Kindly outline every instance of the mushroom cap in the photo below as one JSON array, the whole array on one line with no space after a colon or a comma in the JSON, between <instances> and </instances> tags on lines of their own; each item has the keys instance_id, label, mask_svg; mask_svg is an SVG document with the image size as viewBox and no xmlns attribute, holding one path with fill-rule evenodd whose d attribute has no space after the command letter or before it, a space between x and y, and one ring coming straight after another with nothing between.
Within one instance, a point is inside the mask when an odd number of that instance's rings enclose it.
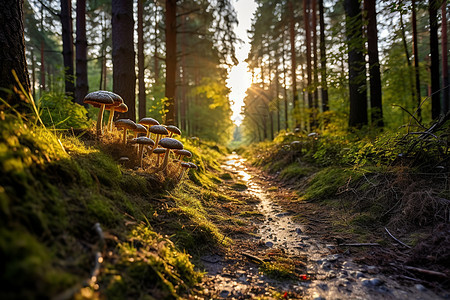
<instances>
[{"instance_id":1,"label":"mushroom cap","mask_svg":"<svg viewBox=\"0 0 450 300\"><path fill-rule=\"evenodd\" d=\"M119 106L120 104L124 102L121 96L115 93L108 91L101 91L108 94L113 99L114 103L113 105L115 106Z\"/></svg>"},{"instance_id":2,"label":"mushroom cap","mask_svg":"<svg viewBox=\"0 0 450 300\"><path fill-rule=\"evenodd\" d=\"M120 119L114 122L115 126L119 128L131 129L135 130L137 126L136 125L133 120L127 119Z\"/></svg>"},{"instance_id":3,"label":"mushroom cap","mask_svg":"<svg viewBox=\"0 0 450 300\"><path fill-rule=\"evenodd\" d=\"M143 118L137 123L150 126L155 125L160 125L160 123L156 120L152 118L148 117L144 118Z\"/></svg>"},{"instance_id":4,"label":"mushroom cap","mask_svg":"<svg viewBox=\"0 0 450 300\"><path fill-rule=\"evenodd\" d=\"M134 143L144 145L148 145L152 146L156 143L151 139L143 136L142 137L138 137L131 140L132 141L134 141Z\"/></svg>"},{"instance_id":5,"label":"mushroom cap","mask_svg":"<svg viewBox=\"0 0 450 300\"><path fill-rule=\"evenodd\" d=\"M121 103L119 106L115 107L115 111L120 113L124 113L128 111L128 108L126 104L125 103Z\"/></svg>"},{"instance_id":6,"label":"mushroom cap","mask_svg":"<svg viewBox=\"0 0 450 300\"><path fill-rule=\"evenodd\" d=\"M149 131L156 134L167 135L170 133L168 131L164 126L160 125L154 125L149 128Z\"/></svg>"},{"instance_id":7,"label":"mushroom cap","mask_svg":"<svg viewBox=\"0 0 450 300\"><path fill-rule=\"evenodd\" d=\"M165 148L157 148L153 150L153 153L158 154L163 154L167 151L166 150Z\"/></svg>"},{"instance_id":8,"label":"mushroom cap","mask_svg":"<svg viewBox=\"0 0 450 300\"><path fill-rule=\"evenodd\" d=\"M173 125L167 125L166 128L168 131L173 133L174 134L181 135L181 130L177 127Z\"/></svg>"},{"instance_id":9,"label":"mushroom cap","mask_svg":"<svg viewBox=\"0 0 450 300\"><path fill-rule=\"evenodd\" d=\"M164 138L159 141L159 145L164 148L169 149L183 149L183 144L179 141L175 139L171 138Z\"/></svg>"},{"instance_id":10,"label":"mushroom cap","mask_svg":"<svg viewBox=\"0 0 450 300\"><path fill-rule=\"evenodd\" d=\"M188 162L181 162L181 166L184 168L189 168L190 167L190 163Z\"/></svg>"},{"instance_id":11,"label":"mushroom cap","mask_svg":"<svg viewBox=\"0 0 450 300\"><path fill-rule=\"evenodd\" d=\"M185 156L189 158L192 157L192 153L189 151L185 149L180 149L182 150L174 150L174 151L176 154Z\"/></svg>"},{"instance_id":12,"label":"mushroom cap","mask_svg":"<svg viewBox=\"0 0 450 300\"><path fill-rule=\"evenodd\" d=\"M95 107L99 107L102 105L110 105L114 104L114 101L109 92L103 91L96 91L90 93L86 95L83 101L83 103L90 104L94 106Z\"/></svg>"},{"instance_id":13,"label":"mushroom cap","mask_svg":"<svg viewBox=\"0 0 450 300\"><path fill-rule=\"evenodd\" d=\"M136 128L132 130L136 133L147 133L147 128L144 126L140 124L136 124Z\"/></svg>"},{"instance_id":14,"label":"mushroom cap","mask_svg":"<svg viewBox=\"0 0 450 300\"><path fill-rule=\"evenodd\" d=\"M191 162L188 162L189 166L189 168L198 169L197 165Z\"/></svg>"}]
</instances>

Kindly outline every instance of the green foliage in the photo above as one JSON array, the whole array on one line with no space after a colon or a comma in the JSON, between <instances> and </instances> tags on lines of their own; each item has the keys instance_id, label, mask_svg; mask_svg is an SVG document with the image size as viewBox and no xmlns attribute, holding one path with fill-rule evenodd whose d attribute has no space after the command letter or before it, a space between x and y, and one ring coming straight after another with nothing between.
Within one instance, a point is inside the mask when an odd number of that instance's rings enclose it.
<instances>
[{"instance_id":1,"label":"green foliage","mask_svg":"<svg viewBox=\"0 0 450 300\"><path fill-rule=\"evenodd\" d=\"M46 126L52 128L64 129L75 128L86 128L89 124L87 117L87 110L82 106L73 102L73 99L63 94L50 93L46 93L36 102L39 109L41 119Z\"/></svg>"}]
</instances>

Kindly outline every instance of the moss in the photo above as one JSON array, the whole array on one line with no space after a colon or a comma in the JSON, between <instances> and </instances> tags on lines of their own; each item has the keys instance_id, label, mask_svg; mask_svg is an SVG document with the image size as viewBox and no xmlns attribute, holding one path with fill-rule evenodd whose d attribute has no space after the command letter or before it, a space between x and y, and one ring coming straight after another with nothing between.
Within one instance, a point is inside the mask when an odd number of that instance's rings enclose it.
<instances>
[{"instance_id":1,"label":"moss","mask_svg":"<svg viewBox=\"0 0 450 300\"><path fill-rule=\"evenodd\" d=\"M311 167L301 166L299 163L293 163L282 169L280 173L280 177L284 179L301 178L309 175L315 170Z\"/></svg>"},{"instance_id":2,"label":"moss","mask_svg":"<svg viewBox=\"0 0 450 300\"><path fill-rule=\"evenodd\" d=\"M339 188L345 185L349 180L356 180L362 175L355 172L351 170L338 167L328 167L316 173L310 181L307 188L303 195L303 199L308 201L323 200L328 199L335 196Z\"/></svg>"}]
</instances>

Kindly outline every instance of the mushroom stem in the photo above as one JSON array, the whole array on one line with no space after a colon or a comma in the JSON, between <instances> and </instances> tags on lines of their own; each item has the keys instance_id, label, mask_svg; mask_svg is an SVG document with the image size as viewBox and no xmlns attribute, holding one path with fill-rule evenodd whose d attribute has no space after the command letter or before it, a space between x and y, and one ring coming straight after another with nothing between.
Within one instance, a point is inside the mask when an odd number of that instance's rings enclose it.
<instances>
[{"instance_id":1,"label":"mushroom stem","mask_svg":"<svg viewBox=\"0 0 450 300\"><path fill-rule=\"evenodd\" d=\"M167 171L166 171L168 163L168 160L170 149L167 149L164 155L164 159L162 165L160 169L162 171L164 171L164 174L167 175Z\"/></svg>"},{"instance_id":2,"label":"mushroom stem","mask_svg":"<svg viewBox=\"0 0 450 300\"><path fill-rule=\"evenodd\" d=\"M103 115L105 107L105 105L101 105L98 115L96 130L97 130L97 137L101 137L102 135L102 123Z\"/></svg>"},{"instance_id":3,"label":"mushroom stem","mask_svg":"<svg viewBox=\"0 0 450 300\"><path fill-rule=\"evenodd\" d=\"M142 165L143 153L144 145L140 144L139 145L139 154L140 162L140 166L142 169Z\"/></svg>"},{"instance_id":4,"label":"mushroom stem","mask_svg":"<svg viewBox=\"0 0 450 300\"><path fill-rule=\"evenodd\" d=\"M183 177L187 168L185 167L183 167L181 172L178 178L178 182L179 180L180 182Z\"/></svg>"},{"instance_id":5,"label":"mushroom stem","mask_svg":"<svg viewBox=\"0 0 450 300\"><path fill-rule=\"evenodd\" d=\"M114 113L115 109L114 111L114 107L113 105L110 109L109 120L108 118L107 128L111 133L113 129L113 121Z\"/></svg>"},{"instance_id":6,"label":"mushroom stem","mask_svg":"<svg viewBox=\"0 0 450 300\"><path fill-rule=\"evenodd\" d=\"M124 130L123 140L123 144L126 145L127 137L127 129L126 128L122 129Z\"/></svg>"},{"instance_id":7,"label":"mushroom stem","mask_svg":"<svg viewBox=\"0 0 450 300\"><path fill-rule=\"evenodd\" d=\"M155 143L150 152L149 151L149 155L152 155L153 152L156 148L158 144L160 139L160 135L158 134L157 133Z\"/></svg>"}]
</instances>

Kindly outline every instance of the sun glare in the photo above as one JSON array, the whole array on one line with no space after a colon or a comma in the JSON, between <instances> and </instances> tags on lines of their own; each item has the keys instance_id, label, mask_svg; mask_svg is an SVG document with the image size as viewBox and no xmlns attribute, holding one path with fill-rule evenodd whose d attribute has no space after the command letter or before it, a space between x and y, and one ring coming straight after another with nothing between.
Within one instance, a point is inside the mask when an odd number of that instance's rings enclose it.
<instances>
[{"instance_id":1,"label":"sun glare","mask_svg":"<svg viewBox=\"0 0 450 300\"><path fill-rule=\"evenodd\" d=\"M231 90L230 96L231 106L233 113L232 117L232 121L238 126L242 123L242 116L240 115L244 101L246 90L250 87L251 83L251 75L247 69L247 63L241 61L237 66L233 67L229 75L227 83Z\"/></svg>"}]
</instances>

